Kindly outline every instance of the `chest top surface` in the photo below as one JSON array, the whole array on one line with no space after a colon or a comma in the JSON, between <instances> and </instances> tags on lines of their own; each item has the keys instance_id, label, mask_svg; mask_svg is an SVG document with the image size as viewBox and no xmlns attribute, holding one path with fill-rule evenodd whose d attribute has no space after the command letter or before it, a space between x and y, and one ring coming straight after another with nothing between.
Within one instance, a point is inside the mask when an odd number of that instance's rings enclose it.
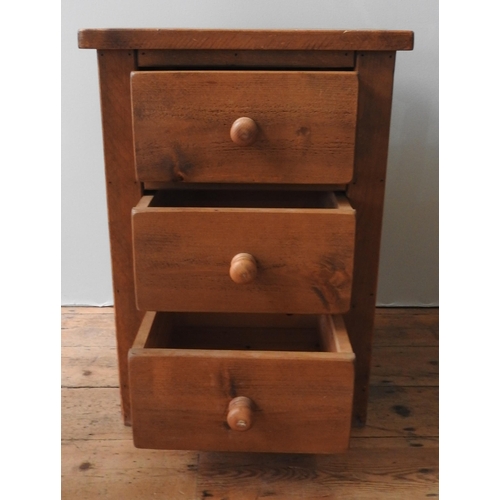
<instances>
[{"instance_id":1,"label":"chest top surface","mask_svg":"<svg viewBox=\"0 0 500 500\"><path fill-rule=\"evenodd\" d=\"M376 51L413 50L413 31L377 30L223 30L201 29L85 29L78 32L79 48L102 49L195 49L267 50L371 50Z\"/></svg>"}]
</instances>

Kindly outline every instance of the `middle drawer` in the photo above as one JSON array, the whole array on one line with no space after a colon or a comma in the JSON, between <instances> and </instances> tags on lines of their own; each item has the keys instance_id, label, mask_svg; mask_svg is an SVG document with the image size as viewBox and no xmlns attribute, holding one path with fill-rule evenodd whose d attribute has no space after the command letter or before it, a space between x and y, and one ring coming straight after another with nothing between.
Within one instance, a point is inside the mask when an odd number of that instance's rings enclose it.
<instances>
[{"instance_id":1,"label":"middle drawer","mask_svg":"<svg viewBox=\"0 0 500 500\"><path fill-rule=\"evenodd\" d=\"M189 312L268 312L313 314L347 312L350 304L354 249L355 213L345 196L331 192L206 190L202 191L161 191L152 196L144 196L132 214L135 285L137 306L140 310Z\"/></svg>"}]
</instances>

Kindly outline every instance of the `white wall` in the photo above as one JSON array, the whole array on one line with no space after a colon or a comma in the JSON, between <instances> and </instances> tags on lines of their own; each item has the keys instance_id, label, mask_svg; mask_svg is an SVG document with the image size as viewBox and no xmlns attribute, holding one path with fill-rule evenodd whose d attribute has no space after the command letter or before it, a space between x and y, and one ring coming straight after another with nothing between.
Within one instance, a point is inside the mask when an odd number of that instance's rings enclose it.
<instances>
[{"instance_id":1,"label":"white wall","mask_svg":"<svg viewBox=\"0 0 500 500\"><path fill-rule=\"evenodd\" d=\"M397 52L392 121L378 297L379 305L429 306L438 304L438 2L434 0L315 0L294 3L284 0L211 0L171 0L167 2L156 0L64 0L62 6L62 305L103 305L112 303L112 293L104 180L96 54L94 50L77 49L77 30L83 28L153 28L384 29L414 30L416 47L410 52Z\"/></svg>"}]
</instances>

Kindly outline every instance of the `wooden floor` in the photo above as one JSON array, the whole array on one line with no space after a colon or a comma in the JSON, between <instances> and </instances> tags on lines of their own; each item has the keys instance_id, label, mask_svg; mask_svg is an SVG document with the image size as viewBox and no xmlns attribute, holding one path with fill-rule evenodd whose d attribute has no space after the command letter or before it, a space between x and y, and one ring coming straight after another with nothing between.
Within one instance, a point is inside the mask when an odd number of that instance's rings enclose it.
<instances>
[{"instance_id":1,"label":"wooden floor","mask_svg":"<svg viewBox=\"0 0 500 500\"><path fill-rule=\"evenodd\" d=\"M268 498L275 500L302 499L404 500L438 497L438 309L379 309L377 315L368 421L366 427L353 430L350 451L346 454L329 456L226 453L201 453L194 451L156 451L135 449L131 440L131 430L121 422L112 308L62 308L62 498L74 500L97 499L195 499L240 500Z\"/></svg>"}]
</instances>

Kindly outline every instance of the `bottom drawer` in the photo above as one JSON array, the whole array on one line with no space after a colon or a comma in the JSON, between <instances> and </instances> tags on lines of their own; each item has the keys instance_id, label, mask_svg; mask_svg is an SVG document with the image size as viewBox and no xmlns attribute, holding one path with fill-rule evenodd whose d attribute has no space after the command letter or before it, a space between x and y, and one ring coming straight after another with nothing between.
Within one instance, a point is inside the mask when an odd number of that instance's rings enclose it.
<instances>
[{"instance_id":1,"label":"bottom drawer","mask_svg":"<svg viewBox=\"0 0 500 500\"><path fill-rule=\"evenodd\" d=\"M348 448L350 432L354 378L354 357L341 316L312 315L161 313L148 312L145 316L134 344L129 353L129 373L134 443L138 448L305 453L332 453L344 451Z\"/></svg>"}]
</instances>

